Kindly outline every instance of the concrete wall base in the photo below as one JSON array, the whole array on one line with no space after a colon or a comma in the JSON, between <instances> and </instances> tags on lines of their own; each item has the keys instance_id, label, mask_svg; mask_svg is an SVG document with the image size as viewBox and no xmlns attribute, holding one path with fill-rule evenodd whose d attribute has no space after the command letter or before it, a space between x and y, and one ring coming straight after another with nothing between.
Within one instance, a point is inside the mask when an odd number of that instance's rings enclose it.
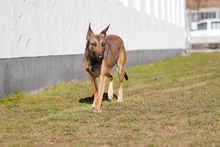
<instances>
[{"instance_id":1,"label":"concrete wall base","mask_svg":"<svg viewBox=\"0 0 220 147\"><path fill-rule=\"evenodd\" d=\"M82 59L83 55L81 54L79 55L66 55L54 56L32 57L17 58L5 59L0 59L0 72L1 70L0 79L0 97L4 97L4 96L19 90L27 92L31 92L40 90L49 86L55 85L56 83L64 81L64 82L68 82L72 80L84 80L88 79L87 73L84 70L82 66ZM171 57L175 57L177 55L182 53L184 51L181 49L174 49L170 50L145 50L127 51L127 61L126 68L138 65L143 64L149 63L161 60L165 58Z\"/></svg>"}]
</instances>

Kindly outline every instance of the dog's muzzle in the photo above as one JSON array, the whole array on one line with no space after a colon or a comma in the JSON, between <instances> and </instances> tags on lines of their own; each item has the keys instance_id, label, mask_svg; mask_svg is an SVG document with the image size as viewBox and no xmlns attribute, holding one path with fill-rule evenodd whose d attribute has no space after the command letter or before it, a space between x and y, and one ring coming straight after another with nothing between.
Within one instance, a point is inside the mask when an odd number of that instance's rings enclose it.
<instances>
[{"instance_id":1,"label":"dog's muzzle","mask_svg":"<svg viewBox=\"0 0 220 147\"><path fill-rule=\"evenodd\" d=\"M97 57L98 62L99 61L102 61L103 59L103 55L102 57L101 55Z\"/></svg>"}]
</instances>

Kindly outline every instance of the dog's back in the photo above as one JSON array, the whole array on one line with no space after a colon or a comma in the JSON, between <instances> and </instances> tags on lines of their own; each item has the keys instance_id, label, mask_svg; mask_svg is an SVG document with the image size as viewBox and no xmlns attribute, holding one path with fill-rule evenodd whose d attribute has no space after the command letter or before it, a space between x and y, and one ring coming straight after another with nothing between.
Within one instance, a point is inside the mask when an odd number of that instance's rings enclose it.
<instances>
[{"instance_id":1,"label":"dog's back","mask_svg":"<svg viewBox=\"0 0 220 147\"><path fill-rule=\"evenodd\" d=\"M108 43L112 46L115 46L116 48L120 48L122 44L123 45L124 45L123 41L119 36L115 35L108 35L106 36L107 42Z\"/></svg>"},{"instance_id":2,"label":"dog's back","mask_svg":"<svg viewBox=\"0 0 220 147\"><path fill-rule=\"evenodd\" d=\"M119 56L119 52L125 52L124 43L123 41L119 36L115 35L107 35L106 38L108 46L107 50L109 50L105 53L108 55L104 56L108 58L108 62L107 62L109 67L113 67L116 63L117 65L117 63Z\"/></svg>"}]
</instances>

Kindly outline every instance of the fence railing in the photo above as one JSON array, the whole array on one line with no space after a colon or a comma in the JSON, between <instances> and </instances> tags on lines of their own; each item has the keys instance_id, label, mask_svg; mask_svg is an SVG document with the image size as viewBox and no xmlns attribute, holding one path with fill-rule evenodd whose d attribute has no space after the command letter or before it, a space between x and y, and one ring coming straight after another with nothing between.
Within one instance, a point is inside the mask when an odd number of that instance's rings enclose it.
<instances>
[{"instance_id":1,"label":"fence railing","mask_svg":"<svg viewBox=\"0 0 220 147\"><path fill-rule=\"evenodd\" d=\"M220 18L220 8L210 8L212 9L208 9L194 10L188 10L188 14L190 22L196 22L203 19L216 18Z\"/></svg>"}]
</instances>

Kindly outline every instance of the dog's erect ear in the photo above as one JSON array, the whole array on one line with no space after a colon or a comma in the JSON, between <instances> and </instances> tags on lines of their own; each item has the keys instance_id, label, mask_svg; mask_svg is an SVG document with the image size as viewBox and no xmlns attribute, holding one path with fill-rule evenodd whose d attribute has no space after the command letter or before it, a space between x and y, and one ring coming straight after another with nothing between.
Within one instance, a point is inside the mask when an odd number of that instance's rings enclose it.
<instances>
[{"instance_id":1,"label":"dog's erect ear","mask_svg":"<svg viewBox=\"0 0 220 147\"><path fill-rule=\"evenodd\" d=\"M89 27L87 33L86 40L88 40L91 36L95 35L94 34L90 26L91 23L89 23Z\"/></svg>"},{"instance_id":2,"label":"dog's erect ear","mask_svg":"<svg viewBox=\"0 0 220 147\"><path fill-rule=\"evenodd\" d=\"M106 33L110 25L110 24L99 34L102 35L106 36Z\"/></svg>"}]
</instances>

